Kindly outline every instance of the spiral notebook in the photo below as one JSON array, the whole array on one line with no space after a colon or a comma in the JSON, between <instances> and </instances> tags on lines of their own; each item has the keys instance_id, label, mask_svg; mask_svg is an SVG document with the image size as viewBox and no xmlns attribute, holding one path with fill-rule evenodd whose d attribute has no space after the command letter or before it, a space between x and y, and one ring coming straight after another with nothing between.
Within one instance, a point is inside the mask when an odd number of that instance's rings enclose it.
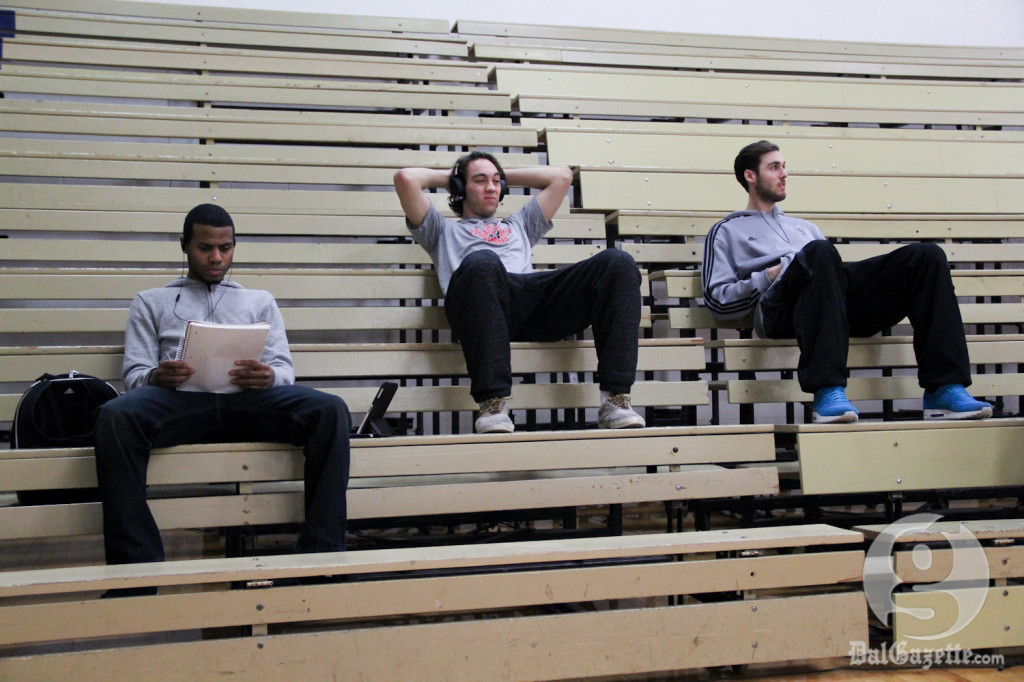
<instances>
[{"instance_id":1,"label":"spiral notebook","mask_svg":"<svg viewBox=\"0 0 1024 682\"><path fill-rule=\"evenodd\" d=\"M235 368L235 361L247 359L259 360L262 356L270 328L269 323L241 324L223 324L193 320L188 322L178 348L176 359L185 361L197 371L177 390L199 392L233 393L242 390L231 382L229 371Z\"/></svg>"}]
</instances>

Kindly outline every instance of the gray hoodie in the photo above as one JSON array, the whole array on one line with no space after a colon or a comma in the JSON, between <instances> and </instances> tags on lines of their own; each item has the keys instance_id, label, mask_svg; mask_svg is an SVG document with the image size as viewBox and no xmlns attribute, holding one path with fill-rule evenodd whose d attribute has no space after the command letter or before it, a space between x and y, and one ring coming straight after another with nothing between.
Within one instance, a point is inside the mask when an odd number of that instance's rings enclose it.
<instances>
[{"instance_id":1,"label":"gray hoodie","mask_svg":"<svg viewBox=\"0 0 1024 682\"><path fill-rule=\"evenodd\" d=\"M774 282L770 282L765 272L771 266L781 263L781 271L775 282L779 281L795 254L811 241L826 239L817 226L805 220L787 216L776 205L770 213L746 210L733 212L711 228L705 242L702 269L703 294L706 305L718 319L736 319L751 313ZM755 314L755 326L761 335L760 316Z\"/></svg>"},{"instance_id":2,"label":"gray hoodie","mask_svg":"<svg viewBox=\"0 0 1024 682\"><path fill-rule=\"evenodd\" d=\"M161 288L149 289L136 295L131 305L127 322L122 376L126 390L146 385L149 375L163 359L174 359L187 321L196 320L235 324L270 323L270 333L260 361L272 367L275 373L274 386L294 384L294 370L282 317L273 295L266 291L246 289L230 279L214 285L182 277Z\"/></svg>"}]
</instances>

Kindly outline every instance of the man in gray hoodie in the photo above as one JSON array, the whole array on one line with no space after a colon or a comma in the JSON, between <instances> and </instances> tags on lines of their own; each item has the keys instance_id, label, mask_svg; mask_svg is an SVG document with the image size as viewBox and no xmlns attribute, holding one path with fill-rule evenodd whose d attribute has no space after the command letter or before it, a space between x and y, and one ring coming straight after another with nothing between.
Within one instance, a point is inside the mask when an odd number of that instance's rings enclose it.
<instances>
[{"instance_id":1,"label":"man in gray hoodie","mask_svg":"<svg viewBox=\"0 0 1024 682\"><path fill-rule=\"evenodd\" d=\"M180 245L188 260L188 273L164 287L142 291L132 302L127 323L123 369L125 393L101 406L95 430L96 467L102 503L106 559L109 564L163 561L164 552L159 531L146 501L146 472L151 449L190 443L261 441L291 443L305 447L305 522L297 547L304 552L340 551L345 549L346 495L349 471L350 414L340 398L296 383L282 316L270 292L246 289L229 278L235 247L235 229L230 215L220 206L202 203L186 216ZM267 322L271 328L260 360L238 360L230 374L238 392L213 393L176 390L195 372L189 364L174 358L188 320L240 324Z\"/></svg>"},{"instance_id":2,"label":"man in gray hoodie","mask_svg":"<svg viewBox=\"0 0 1024 682\"><path fill-rule=\"evenodd\" d=\"M920 243L907 245L881 256L846 264L815 224L783 214L777 204L785 199L787 174L784 157L776 144L763 140L744 147L734 161L735 176L748 195L747 210L734 212L712 227L705 242L702 276L704 301L716 318L735 319L752 313L755 330L763 338L795 338L801 351L797 371L801 389L813 395L813 420L818 423L855 422L859 413L845 396L849 336L869 337L908 318L913 326L919 383L924 390L923 412L926 419L977 419L992 416L991 404L973 399L964 388L971 384L969 360L962 321L944 252L936 244Z\"/></svg>"}]
</instances>

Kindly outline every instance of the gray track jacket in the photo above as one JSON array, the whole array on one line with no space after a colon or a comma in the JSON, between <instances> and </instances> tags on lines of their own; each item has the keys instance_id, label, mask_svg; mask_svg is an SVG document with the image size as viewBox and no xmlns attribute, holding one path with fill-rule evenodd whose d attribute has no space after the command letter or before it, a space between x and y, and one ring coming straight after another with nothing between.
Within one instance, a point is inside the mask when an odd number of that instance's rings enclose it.
<instances>
[{"instance_id":1,"label":"gray track jacket","mask_svg":"<svg viewBox=\"0 0 1024 682\"><path fill-rule=\"evenodd\" d=\"M705 243L702 270L703 295L706 305L718 319L733 319L745 316L755 310L763 295L772 285L764 271L777 263L782 265L780 278L796 253L811 241L825 238L817 226L805 220L788 216L776 206L771 213L744 210L732 213L714 225L709 232ZM760 334L760 325L756 325Z\"/></svg>"}]
</instances>

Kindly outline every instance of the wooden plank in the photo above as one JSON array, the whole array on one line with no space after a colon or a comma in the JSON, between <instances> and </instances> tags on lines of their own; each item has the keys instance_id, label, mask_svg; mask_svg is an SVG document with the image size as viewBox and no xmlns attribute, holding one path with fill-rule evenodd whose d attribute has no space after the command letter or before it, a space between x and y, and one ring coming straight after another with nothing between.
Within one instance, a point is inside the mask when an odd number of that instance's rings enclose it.
<instances>
[{"instance_id":1,"label":"wooden plank","mask_svg":"<svg viewBox=\"0 0 1024 682\"><path fill-rule=\"evenodd\" d=\"M949 533L961 532L965 529L980 540L1024 537L1024 519L993 519L977 520L969 519L957 521L936 521L926 526L916 527L910 524L897 525L891 529L899 532L899 541L912 543L944 541ZM874 539L885 533L889 525L868 524L855 527L857 531L861 532L869 539Z\"/></svg>"},{"instance_id":2,"label":"wooden plank","mask_svg":"<svg viewBox=\"0 0 1024 682\"><path fill-rule=\"evenodd\" d=\"M126 164L161 163L193 164L218 168L231 165L271 166L285 168L292 166L381 168L390 170L413 165L450 169L462 153L455 151L432 151L383 148L218 143L214 145L200 145L192 143L157 143L135 142L130 143L89 140L14 138L0 138L0 156L7 157L10 162L30 160L40 165L42 161L53 159L66 163L77 161L114 161ZM496 157L503 167L514 168L541 164L540 154L499 153ZM9 176L21 174L13 172L18 166L7 166ZM65 176L77 175L69 170Z\"/></svg>"},{"instance_id":3,"label":"wooden plank","mask_svg":"<svg viewBox=\"0 0 1024 682\"><path fill-rule=\"evenodd\" d=\"M413 516L559 507L777 494L779 489L777 470L773 467L754 467L728 470L720 467L683 467L681 471L652 474L641 473L439 484L373 488L351 488L348 492L348 519L374 519ZM303 519L303 493L293 492L177 498L151 499L148 504L160 529L262 525L267 524L301 523ZM102 533L102 513L99 503L8 508L0 518L0 536L4 539L25 539Z\"/></svg>"},{"instance_id":4,"label":"wooden plank","mask_svg":"<svg viewBox=\"0 0 1024 682\"><path fill-rule=\"evenodd\" d=\"M390 518L414 515L544 508L548 507L635 503L643 501L661 501L778 494L777 471L772 467L755 467L740 469L701 466L674 472L654 474L609 475L531 480L349 490L349 518Z\"/></svg>"},{"instance_id":5,"label":"wooden plank","mask_svg":"<svg viewBox=\"0 0 1024 682\"><path fill-rule=\"evenodd\" d=\"M791 49L789 40L776 40L770 49L752 44L749 36L730 36L727 43L701 44L709 39L714 40L722 36L693 35L694 42L649 42L639 35L636 40L591 40L565 37L557 38L532 35L515 36L459 32L460 37L468 41L473 55L481 49L499 60L524 63L565 62L567 66L577 61L573 54L623 55L622 67L644 66L631 60L636 56L669 58L666 63L649 65L664 68L675 57L691 57L744 59L764 65L806 61L818 65L839 64L836 70L819 72L839 76L855 75L860 72L843 72L841 65L852 64L854 69L861 65L871 68L881 64L926 68L919 74L921 78L929 78L928 66L945 67L946 78L956 78L962 66L969 73L976 67L991 66L982 79L988 81L999 67L1017 67L1021 62L999 48L985 55L960 53L961 46L951 47L958 52L938 54L935 50L928 57L917 54L879 54L877 43L846 44L836 41L824 41L812 50L798 46ZM780 70L762 67L752 68L756 72ZM700 70L719 71L715 67ZM752 40L765 40L759 36Z\"/></svg>"},{"instance_id":6,"label":"wooden plank","mask_svg":"<svg viewBox=\"0 0 1024 682\"><path fill-rule=\"evenodd\" d=\"M969 60L978 59L1000 59L1017 60L1024 59L1024 51L1010 48L937 46L868 42L781 38L754 36L721 35L597 27L565 26L471 20L459 20L454 27L459 34L549 40L568 45L581 41L590 41L600 44L635 44L649 46L685 46L703 49L725 48L773 53L778 50L805 53L817 56L830 54L883 56L895 59L902 57Z\"/></svg>"},{"instance_id":7,"label":"wooden plank","mask_svg":"<svg viewBox=\"0 0 1024 682\"><path fill-rule=\"evenodd\" d=\"M145 672L163 679L197 679L212 672L229 670L253 679L275 679L286 659L291 673L311 678L339 677L348 678L406 679L414 669L418 679L439 679L456 671L468 679L550 679L660 671L697 667L845 655L852 640L867 641L867 619L861 594L847 593L728 603L556 615L522 619L499 618L486 620L257 638L260 647L246 638L1 660L0 674L25 679L102 675L109 679L134 679ZM622 632L638 633L624 647ZM479 648L479 641L492 641L492 646Z\"/></svg>"},{"instance_id":8,"label":"wooden plank","mask_svg":"<svg viewBox=\"0 0 1024 682\"><path fill-rule=\"evenodd\" d=\"M669 310L669 320L672 328L695 330L718 329L753 329L753 319L751 315L729 320L718 320L705 307L676 307ZM1024 311L1020 303L992 303L980 304L960 303L961 315L965 324L1005 324L1019 326L1024 316ZM697 284L689 291L694 295L701 295Z\"/></svg>"},{"instance_id":9,"label":"wooden plank","mask_svg":"<svg viewBox=\"0 0 1024 682\"><path fill-rule=\"evenodd\" d=\"M41 177L146 180L267 183L277 185L287 183L391 186L396 169L408 166L451 168L461 153L410 150L264 145L140 143L2 138L0 142L0 158L4 158L7 175ZM514 168L537 165L540 158L534 154L519 155L505 154L498 159L504 167Z\"/></svg>"},{"instance_id":10,"label":"wooden plank","mask_svg":"<svg viewBox=\"0 0 1024 682\"><path fill-rule=\"evenodd\" d=\"M270 74L358 79L377 79L434 82L487 83L489 67L484 64L451 60L372 57L320 53L314 54L289 51L118 41L67 39L23 35L5 39L3 58L9 62L114 67L130 64L135 68L148 68L250 74ZM390 41L394 38L380 38Z\"/></svg>"},{"instance_id":11,"label":"wooden plank","mask_svg":"<svg viewBox=\"0 0 1024 682\"><path fill-rule=\"evenodd\" d=\"M1016 178L948 178L880 176L876 177L808 175L800 178L786 202L787 211L797 215L814 212L900 214L952 213L997 214L1024 214L1024 181ZM584 207L595 210L642 209L672 210L689 209L721 211L723 215L737 209L739 189L732 174L714 174L647 172L637 173L609 171L584 170L579 173Z\"/></svg>"},{"instance_id":12,"label":"wooden plank","mask_svg":"<svg viewBox=\"0 0 1024 682\"><path fill-rule=\"evenodd\" d=\"M597 409L600 399L598 387L590 382L582 384L517 384L514 390L512 409L514 414L520 410L545 410L587 408ZM477 404L471 397L468 385L429 386L403 386L391 403L391 412L398 413L470 412L477 409ZM709 400L707 383L701 380L687 381L642 381L634 384L631 393L631 402L636 407L706 405ZM329 386L319 377L314 387L343 398L356 414L372 400L377 390L377 386ZM0 393L0 421L11 422L22 391L12 393ZM111 362L106 368L117 373L109 375L109 380L117 380L120 364ZM55 365L72 369L82 366L76 365ZM378 378L383 379L395 378L389 374Z\"/></svg>"},{"instance_id":13,"label":"wooden plank","mask_svg":"<svg viewBox=\"0 0 1024 682\"><path fill-rule=\"evenodd\" d=\"M954 423L918 422L915 428L900 428L894 424L854 424L845 429L818 429L805 425L797 430L797 449L800 462L801 488L805 494L835 494L887 490L894 491L1024 485L1024 463L1019 456L1019 440L1023 423L1015 418Z\"/></svg>"},{"instance_id":14,"label":"wooden plank","mask_svg":"<svg viewBox=\"0 0 1024 682\"><path fill-rule=\"evenodd\" d=\"M728 380L727 385L729 401L738 404L780 402L810 402L813 397L801 390L796 379ZM846 391L849 400L884 400L919 399L924 391L919 385L916 376L894 376L890 377L853 377L849 379ZM972 378L971 393L977 396L1010 396L1024 394L1024 374L1007 374L975 373Z\"/></svg>"},{"instance_id":15,"label":"wooden plank","mask_svg":"<svg viewBox=\"0 0 1024 682\"><path fill-rule=\"evenodd\" d=\"M202 203L218 203L230 207L232 214L257 213L273 216L316 215L337 217L366 215L393 216L401 226L401 207L394 192L304 190L300 189L276 190L259 189L101 186L87 186L22 183L0 183L0 205L10 209L31 210L35 209L52 210L54 206L61 206L64 210L105 211L114 204L123 212L150 211L171 214L179 220L184 208ZM510 214L530 200L526 195L507 195L499 206L498 215ZM451 214L446 207L448 194L428 194L445 216ZM556 217L569 214L567 201L562 204Z\"/></svg>"},{"instance_id":16,"label":"wooden plank","mask_svg":"<svg viewBox=\"0 0 1024 682\"><path fill-rule=\"evenodd\" d=\"M536 146L538 132L532 128L513 127L507 118L468 116L446 117L322 110L299 111L271 109L171 107L102 101L90 103L5 99L0 102L0 127L11 132L63 133L81 135L129 136L154 138L161 142L169 138L186 138L253 141L387 143L391 140L431 144L432 136L448 134L451 145L489 144L489 140L505 139L508 143L490 142L502 146ZM451 130L459 130L460 139L452 138ZM436 138L435 144L444 144L443 138Z\"/></svg>"},{"instance_id":17,"label":"wooden plank","mask_svg":"<svg viewBox=\"0 0 1024 682\"><path fill-rule=\"evenodd\" d=\"M152 606L144 600L134 600L113 614L108 602L93 600L5 607L0 625L0 645L239 625L305 622L412 614L434 614L620 599L654 598L683 591L689 593L782 588L859 581L863 560L863 552L845 551L814 554L797 554L749 558L594 567L580 567L538 571L405 579L359 583L344 587L326 586L258 591L223 590L163 595L159 620L144 617ZM309 609L294 609L296 597L308 603Z\"/></svg>"},{"instance_id":18,"label":"wooden plank","mask_svg":"<svg viewBox=\"0 0 1024 682\"><path fill-rule=\"evenodd\" d=\"M575 131L648 132L690 135L732 135L735 131L722 125L742 125L752 138L769 138L786 147L788 139L805 138L828 140L924 140L945 141L952 140L979 141L994 138L1002 139L1008 142L1018 142L1024 139L1024 131L1004 129L895 127L845 127L825 125L780 125L753 120L701 121L682 121L675 117L668 120L622 119L558 118L527 117L520 119L520 126L533 128L541 132L569 130Z\"/></svg>"},{"instance_id":19,"label":"wooden plank","mask_svg":"<svg viewBox=\"0 0 1024 682\"><path fill-rule=\"evenodd\" d=\"M380 108L394 110L424 109L446 111L482 111L504 113L511 111L511 102L505 93L466 86L424 86L369 82L308 80L299 78L272 79L214 76L155 75L138 72L69 70L64 72L40 67L6 66L0 76L0 89L6 92L45 95L102 96L115 99L160 100L246 104L250 103L314 107L330 107L355 109Z\"/></svg>"},{"instance_id":20,"label":"wooden plank","mask_svg":"<svg viewBox=\"0 0 1024 682\"><path fill-rule=\"evenodd\" d=\"M394 306L365 307L347 306L295 307L282 305L280 309L288 332L311 331L359 331L432 330L449 329L447 319L441 306L406 307ZM66 308L50 308L0 309L0 326L11 333L36 333L60 334L64 337L53 341L68 343L67 335L88 332L121 333L125 327L129 309Z\"/></svg>"},{"instance_id":21,"label":"wooden plank","mask_svg":"<svg viewBox=\"0 0 1024 682\"><path fill-rule=\"evenodd\" d=\"M154 2L136 2L127 6L117 0L82 0L75 2L64 0L32 0L28 3L12 2L7 5L13 7L27 6L31 10L39 10L81 13L91 15L112 15L118 19L129 17L140 17L181 21L228 22L270 26L279 28L290 27L299 27L406 32L436 33L449 36L448 21L437 19L388 17L255 9L251 8L231 8L202 5L174 4Z\"/></svg>"},{"instance_id":22,"label":"wooden plank","mask_svg":"<svg viewBox=\"0 0 1024 682\"><path fill-rule=\"evenodd\" d=\"M801 548L808 546L828 546L859 545L863 540L863 534L822 524L806 524L798 526L589 537L493 544L474 544L296 555L269 555L255 561L250 557L188 560L160 563L8 571L0 573L0 595L7 597L101 590L116 586L221 584L228 580L250 580L262 577L403 573L412 575L420 571L568 562L599 559L701 554L755 549Z\"/></svg>"},{"instance_id":23,"label":"wooden plank","mask_svg":"<svg viewBox=\"0 0 1024 682\"><path fill-rule=\"evenodd\" d=\"M679 307L669 309L669 318L670 326L675 329L753 329L753 316L749 315L731 320L719 320L712 315L709 309L702 306L685 308Z\"/></svg>"},{"instance_id":24,"label":"wooden plank","mask_svg":"<svg viewBox=\"0 0 1024 682\"><path fill-rule=\"evenodd\" d=\"M958 594L959 590L945 589L929 592L907 592L894 594L894 604L900 609L893 615L894 645L904 645L907 649L938 650L964 650L1024 646L1024 586L991 587L986 591L984 604L977 614L960 628L960 605L972 603L969 596ZM918 612L932 614L931 619L920 619L901 609L923 609Z\"/></svg>"},{"instance_id":25,"label":"wooden plank","mask_svg":"<svg viewBox=\"0 0 1024 682\"><path fill-rule=\"evenodd\" d=\"M326 167L315 165L281 164L283 165L224 163L211 164L168 160L163 162L78 159L34 159L21 157L5 160L6 169L13 175L35 178L57 177L62 178L131 180L136 181L205 182L231 182L261 184L275 186L283 183L313 185L368 185L387 186L392 180L396 168L364 168L344 166Z\"/></svg>"},{"instance_id":26,"label":"wooden plank","mask_svg":"<svg viewBox=\"0 0 1024 682\"><path fill-rule=\"evenodd\" d=\"M891 215L880 217L876 215L804 213L799 216L816 224L828 238L848 240L887 240L908 241L937 240L1004 239L1015 236L1024 228L1024 217L1014 214L982 216L968 214L956 215ZM694 211L632 211L614 211L611 219L615 224L621 239L678 237L682 238L703 238L714 224L725 216L719 213Z\"/></svg>"},{"instance_id":27,"label":"wooden plank","mask_svg":"<svg viewBox=\"0 0 1024 682\"><path fill-rule=\"evenodd\" d=\"M428 254L416 243L354 243L320 239L313 241L249 242L239 247L237 254L249 264L260 266L285 266L299 264L317 266L340 265L366 265L385 267L400 264L423 266L432 264ZM111 265L122 263L137 265L157 264L170 265L180 261L180 251L166 241L75 239L64 240L20 238L5 240L5 249L0 258L8 263L48 263L75 264L105 262ZM541 244L532 247L532 259L535 265L566 265L594 256L604 248L602 244Z\"/></svg>"},{"instance_id":28,"label":"wooden plank","mask_svg":"<svg viewBox=\"0 0 1024 682\"><path fill-rule=\"evenodd\" d=\"M888 79L802 78L745 74L718 74L582 68L499 65L494 68L498 90L509 93L514 97L546 95L567 98L607 98L611 92L617 100L674 102L678 103L701 102L743 105L753 102L765 104L840 110L871 109L897 111L921 110L958 115L1012 113L1020 110L1024 89L1019 84L905 81ZM633 115L644 115L644 109L637 109Z\"/></svg>"},{"instance_id":29,"label":"wooden plank","mask_svg":"<svg viewBox=\"0 0 1024 682\"><path fill-rule=\"evenodd\" d=\"M800 353L795 341L750 340L727 340L723 342L725 369L729 371L759 371L796 370ZM847 365L851 368L882 367L917 367L911 336L895 337L851 338ZM1024 362L1024 338L1017 336L988 335L984 336L971 336L967 343L971 364L999 364Z\"/></svg>"},{"instance_id":30,"label":"wooden plank","mask_svg":"<svg viewBox=\"0 0 1024 682\"><path fill-rule=\"evenodd\" d=\"M297 268L269 269L234 267L231 278L247 288L273 291L279 302L296 299L307 300L359 300L384 298L405 299L438 299L442 297L436 275L432 270L392 269L354 269L342 271L335 269L303 269ZM114 300L129 302L137 292L165 285L180 275L180 269L135 269L9 268L0 273L0 298L7 300L29 299L38 300Z\"/></svg>"},{"instance_id":31,"label":"wooden plank","mask_svg":"<svg viewBox=\"0 0 1024 682\"><path fill-rule=\"evenodd\" d=\"M261 26L256 24L194 21L152 18L137 18L123 15L113 18L96 15L78 16L37 11L31 8L17 12L17 28L20 33L131 40L145 40L215 45L259 47L330 52L365 52L401 55L412 54L467 58L468 46L458 38L448 35L413 35L391 34L389 29L367 33L363 30L343 28L293 27L285 31L281 25Z\"/></svg>"},{"instance_id":32,"label":"wooden plank","mask_svg":"<svg viewBox=\"0 0 1024 682\"><path fill-rule=\"evenodd\" d=\"M1018 242L998 243L940 243L939 246L945 251L948 262L972 265L980 263L1018 263L1024 256ZM697 266L702 262L703 244L699 243L683 244L659 244L623 243L618 247L633 256L638 263L645 264L679 263L685 265ZM906 244L900 243L875 244L871 243L846 243L837 245L837 250L845 261L857 261L888 253Z\"/></svg>"},{"instance_id":33,"label":"wooden plank","mask_svg":"<svg viewBox=\"0 0 1024 682\"><path fill-rule=\"evenodd\" d=\"M355 486L357 479L407 476L430 476L455 474L598 469L625 467L694 465L707 463L726 464L774 460L773 438L769 428L741 431L728 427L665 427L609 436L602 431L526 432L505 438L470 436L397 437L376 440L354 439L350 476ZM282 444L258 443L191 445L156 450L151 457L147 479L150 486L201 483L302 480L303 455L298 447ZM94 457L92 448L64 448L60 449L0 451L0 491L90 487L96 485Z\"/></svg>"},{"instance_id":34,"label":"wooden plank","mask_svg":"<svg viewBox=\"0 0 1024 682\"><path fill-rule=\"evenodd\" d=\"M488 36L462 36L471 42L471 54L477 60L510 61L537 64L547 63L551 64L693 70L727 73L826 75L916 78L962 79L983 81L1020 79L1024 74L1024 66L1011 62L959 63L948 60L941 63L915 58L905 58L898 61L885 61L876 57L858 56L810 55L781 51L752 56L737 50L704 48L700 49L642 45L612 45L590 42L591 47L554 42L544 45L498 42ZM541 41L527 38L523 41L535 43Z\"/></svg>"},{"instance_id":35,"label":"wooden plank","mask_svg":"<svg viewBox=\"0 0 1024 682\"><path fill-rule=\"evenodd\" d=\"M958 574L953 572L956 566L956 552L950 549L930 548L931 563L925 566L917 565L914 560L913 551L897 551L893 553L893 573L902 581L908 583L925 583L942 582ZM987 562L987 578L993 580L1014 579L1024 577L1024 546L984 547L983 551ZM955 534L961 538L964 534L964 530L958 530ZM947 542L945 537L940 541Z\"/></svg>"},{"instance_id":36,"label":"wooden plank","mask_svg":"<svg viewBox=\"0 0 1024 682\"><path fill-rule=\"evenodd\" d=\"M1020 271L1006 270L961 270L957 269L950 272L958 296L967 297L995 297L1024 295L1024 275ZM697 298L701 296L701 273L697 270L672 270L651 273L650 277L652 281L665 281L667 298Z\"/></svg>"},{"instance_id":37,"label":"wooden plank","mask_svg":"<svg viewBox=\"0 0 1024 682\"><path fill-rule=\"evenodd\" d=\"M205 203L219 203L232 207L232 212L263 213L270 215L362 215L371 214L400 216L400 206L394 193L376 192L331 192L288 189L288 196L295 198L289 207L283 206L280 192L264 190L254 191L232 188L124 187L112 186L90 187L25 183L0 183L0 205L7 208L24 210L41 209L47 210L60 205L64 210L99 211L103 203L110 202L108 206L117 206L121 212L150 211L180 215L184 207Z\"/></svg>"},{"instance_id":38,"label":"wooden plank","mask_svg":"<svg viewBox=\"0 0 1024 682\"><path fill-rule=\"evenodd\" d=\"M988 139L980 141L938 140L827 139L809 137L784 139L781 143L791 174L860 175L886 175L924 177L1010 176L1024 171L1017 143ZM737 152L752 138L743 126L718 126L729 133L684 135L647 132L624 132L549 130L545 135L550 163L602 169L670 169L680 171L710 171L732 174L732 162Z\"/></svg>"},{"instance_id":39,"label":"wooden plank","mask_svg":"<svg viewBox=\"0 0 1024 682\"><path fill-rule=\"evenodd\" d=\"M457 343L357 343L318 345L296 344L291 350L298 377L438 375L465 375L464 359ZM118 346L102 347L51 347L51 352L40 352L39 348L11 349L0 352L0 375L7 381L31 381L40 375L42 368L68 362L80 367L80 372L115 379L120 373L122 348ZM512 343L512 370L514 374L571 371L595 371L597 361L591 340L535 343L517 342ZM640 371L679 370L696 370L704 368L704 352L698 340L647 339L639 341L638 366Z\"/></svg>"},{"instance_id":40,"label":"wooden plank","mask_svg":"<svg viewBox=\"0 0 1024 682\"><path fill-rule=\"evenodd\" d=\"M123 211L100 212L53 209L31 209L24 211L0 208L0 219L7 234L15 232L65 232L74 234L98 231L119 234L137 233L140 226L145 226L148 234L178 235L181 230L181 212ZM408 238L409 234L404 222L396 215L348 215L340 222L337 215L269 214L248 213L243 209L232 211L239 237L244 240L253 235L274 236L298 232L301 223L301 236ZM558 240L573 239L605 242L605 221L601 216L569 215L567 207L553 219L553 227L544 240ZM522 205L525 195L509 195L499 206L499 215L507 215ZM448 210L442 203L447 194L431 194L439 210ZM55 274L63 274L75 268L61 267ZM238 266L234 271L255 269L247 266ZM98 271L96 279L111 274ZM310 268L300 268L308 275Z\"/></svg>"},{"instance_id":41,"label":"wooden plank","mask_svg":"<svg viewBox=\"0 0 1024 682\"><path fill-rule=\"evenodd\" d=\"M939 111L928 109L886 108L836 108L814 104L796 105L753 103L720 103L688 100L683 102L643 99L522 94L514 98L517 109L525 115L551 115L613 117L663 118L681 123L688 119L755 120L841 124L998 126L1019 126L1024 124L1024 115L1012 112L964 111ZM612 125L603 121L604 128ZM640 127L650 127L645 122Z\"/></svg>"}]
</instances>

